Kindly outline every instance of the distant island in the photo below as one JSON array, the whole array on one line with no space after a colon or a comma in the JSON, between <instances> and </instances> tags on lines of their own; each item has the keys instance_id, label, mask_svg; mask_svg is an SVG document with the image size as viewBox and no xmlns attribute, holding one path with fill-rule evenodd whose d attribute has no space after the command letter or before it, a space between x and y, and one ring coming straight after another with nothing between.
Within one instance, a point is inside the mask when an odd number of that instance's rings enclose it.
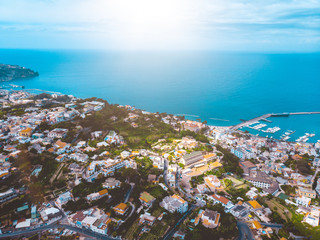
<instances>
[{"instance_id":1,"label":"distant island","mask_svg":"<svg viewBox=\"0 0 320 240\"><path fill-rule=\"evenodd\" d=\"M0 81L8 81L25 78L29 78L39 76L39 73L27 68L16 65L2 64L0 64Z\"/></svg>"}]
</instances>

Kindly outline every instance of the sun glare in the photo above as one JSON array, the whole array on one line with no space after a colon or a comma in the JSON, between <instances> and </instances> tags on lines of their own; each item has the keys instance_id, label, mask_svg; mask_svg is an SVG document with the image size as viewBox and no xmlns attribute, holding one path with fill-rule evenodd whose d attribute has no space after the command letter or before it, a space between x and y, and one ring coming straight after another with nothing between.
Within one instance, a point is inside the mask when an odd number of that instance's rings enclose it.
<instances>
[{"instance_id":1,"label":"sun glare","mask_svg":"<svg viewBox=\"0 0 320 240\"><path fill-rule=\"evenodd\" d=\"M120 0L106 3L105 8L109 14L109 18L113 21L117 38L117 41L121 41L126 43L127 47L135 47L143 44L148 47L148 45L152 46L154 44L165 46L178 44L187 33L188 26L187 25L187 16L184 7L176 1L164 0L160 1L148 0L138 0L134 1L128 0Z\"/></svg>"}]
</instances>

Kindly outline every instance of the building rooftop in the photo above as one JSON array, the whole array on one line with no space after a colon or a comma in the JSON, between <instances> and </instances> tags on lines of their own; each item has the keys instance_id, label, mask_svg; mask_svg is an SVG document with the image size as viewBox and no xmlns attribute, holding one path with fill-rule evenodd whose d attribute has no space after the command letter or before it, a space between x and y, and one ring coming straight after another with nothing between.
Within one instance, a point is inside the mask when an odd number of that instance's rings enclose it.
<instances>
[{"instance_id":1,"label":"building rooftop","mask_svg":"<svg viewBox=\"0 0 320 240\"><path fill-rule=\"evenodd\" d=\"M117 209L123 210L123 211L127 209L128 207L125 203L121 203L116 206L114 207Z\"/></svg>"},{"instance_id":2,"label":"building rooftop","mask_svg":"<svg viewBox=\"0 0 320 240\"><path fill-rule=\"evenodd\" d=\"M251 200L253 201L248 201L248 204L254 208L254 209L258 209L263 207L255 200Z\"/></svg>"},{"instance_id":3,"label":"building rooftop","mask_svg":"<svg viewBox=\"0 0 320 240\"><path fill-rule=\"evenodd\" d=\"M155 200L155 198L147 192L142 192L140 195L140 199L143 201L148 203L154 200Z\"/></svg>"},{"instance_id":4,"label":"building rooftop","mask_svg":"<svg viewBox=\"0 0 320 240\"><path fill-rule=\"evenodd\" d=\"M100 196L101 195L104 195L108 193L108 190L106 189L104 189L98 192Z\"/></svg>"}]
</instances>

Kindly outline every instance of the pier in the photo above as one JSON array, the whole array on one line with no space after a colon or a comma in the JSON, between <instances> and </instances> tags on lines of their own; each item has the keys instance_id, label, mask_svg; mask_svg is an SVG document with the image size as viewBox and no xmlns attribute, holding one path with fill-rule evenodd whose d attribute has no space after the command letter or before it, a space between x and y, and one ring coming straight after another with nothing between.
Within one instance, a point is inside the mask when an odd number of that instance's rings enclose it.
<instances>
[{"instance_id":1,"label":"pier","mask_svg":"<svg viewBox=\"0 0 320 240\"><path fill-rule=\"evenodd\" d=\"M272 114L267 114L260 116L247 121L230 127L231 130L235 130L242 127L250 125L252 123L257 122L263 119L266 119L272 116Z\"/></svg>"},{"instance_id":2,"label":"pier","mask_svg":"<svg viewBox=\"0 0 320 240\"><path fill-rule=\"evenodd\" d=\"M291 115L307 115L316 114L320 114L320 110L319 112L298 112L286 113L288 112L280 113L273 113L265 114L261 116L251 119L252 120L245 121L236 125L232 126L230 126L230 129L233 130L239 129L239 128L247 126L255 122L257 122L261 120L265 121L267 120L268 122L267 118L272 117L287 117Z\"/></svg>"}]
</instances>

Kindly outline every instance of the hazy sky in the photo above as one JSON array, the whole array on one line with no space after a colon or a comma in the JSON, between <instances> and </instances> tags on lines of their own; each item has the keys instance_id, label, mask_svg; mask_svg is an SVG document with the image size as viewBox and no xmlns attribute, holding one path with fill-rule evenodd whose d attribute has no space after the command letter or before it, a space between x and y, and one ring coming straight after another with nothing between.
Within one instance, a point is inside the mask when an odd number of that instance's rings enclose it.
<instances>
[{"instance_id":1,"label":"hazy sky","mask_svg":"<svg viewBox=\"0 0 320 240\"><path fill-rule=\"evenodd\" d=\"M0 48L90 48L123 50L130 49L134 50L139 49L186 49L190 50L199 49L255 51L320 51L320 0L173 0L0 0Z\"/></svg>"}]
</instances>

